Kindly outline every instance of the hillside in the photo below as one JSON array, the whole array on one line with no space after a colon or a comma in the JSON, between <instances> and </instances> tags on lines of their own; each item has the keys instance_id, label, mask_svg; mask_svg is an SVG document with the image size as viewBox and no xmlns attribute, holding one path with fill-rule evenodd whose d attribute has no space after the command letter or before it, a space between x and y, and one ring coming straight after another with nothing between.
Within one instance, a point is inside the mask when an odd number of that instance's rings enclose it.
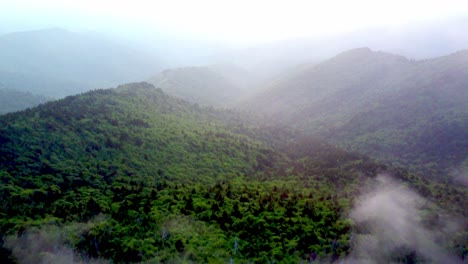
<instances>
[{"instance_id":1,"label":"hillside","mask_svg":"<svg viewBox=\"0 0 468 264\"><path fill-rule=\"evenodd\" d=\"M36 106L49 100L50 99L43 96L36 95L29 93L22 92L14 90L0 89L0 115L5 113L17 111Z\"/></svg>"},{"instance_id":2,"label":"hillside","mask_svg":"<svg viewBox=\"0 0 468 264\"><path fill-rule=\"evenodd\" d=\"M162 89L169 94L177 96L191 102L198 103L204 105L225 106L238 100L247 94L247 89L251 87L255 79L247 72L234 66L224 65L212 65L214 66L196 67L188 67L165 70L150 79L149 82Z\"/></svg>"},{"instance_id":3,"label":"hillside","mask_svg":"<svg viewBox=\"0 0 468 264\"><path fill-rule=\"evenodd\" d=\"M57 98L66 96L97 88L104 88L116 85L120 83L145 79L154 72L161 69L162 62L154 57L112 40L96 34L77 33L61 29L47 29L35 31L17 32L0 36L0 73L1 79L0 88L14 89Z\"/></svg>"},{"instance_id":4,"label":"hillside","mask_svg":"<svg viewBox=\"0 0 468 264\"><path fill-rule=\"evenodd\" d=\"M94 258L108 259L118 263L148 261L169 263L176 262L255 262L294 262L314 256L319 259L342 258L349 253L353 223L347 216L361 188L372 185L373 178L380 172L390 172L438 203L463 213L463 190L426 181L377 163L361 155L349 153L307 136L265 124L230 111L221 111L200 107L167 95L147 83L134 83L107 90L98 90L52 102L24 111L0 116L0 195L3 205L0 209L0 244L5 247L0 253L5 258L12 254L23 261L69 258L78 261Z\"/></svg>"},{"instance_id":5,"label":"hillside","mask_svg":"<svg viewBox=\"0 0 468 264\"><path fill-rule=\"evenodd\" d=\"M468 53L463 51L447 56L429 60L415 61L399 56L363 48L342 53L333 58L318 65L310 67L291 77L279 81L247 102L252 111L272 116L281 123L304 129L310 133L326 138L350 150L362 152L384 161L414 167L412 171L434 175L444 173L466 159L468 122L467 94L468 74Z\"/></svg>"}]
</instances>

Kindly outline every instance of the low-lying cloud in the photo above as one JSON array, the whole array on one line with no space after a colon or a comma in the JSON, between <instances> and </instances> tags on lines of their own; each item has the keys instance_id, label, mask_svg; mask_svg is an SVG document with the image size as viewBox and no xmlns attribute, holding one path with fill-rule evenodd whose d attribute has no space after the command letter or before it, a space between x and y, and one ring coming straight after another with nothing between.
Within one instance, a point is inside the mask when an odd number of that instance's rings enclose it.
<instances>
[{"instance_id":1,"label":"low-lying cloud","mask_svg":"<svg viewBox=\"0 0 468 264\"><path fill-rule=\"evenodd\" d=\"M358 198L356 205L350 213L355 225L351 241L351 253L346 258L337 260L338 263L351 264L408 263L465 263L458 255L446 248L455 238L461 235L463 228L462 221L457 221L455 217L451 216L401 183L396 181L385 175L381 175L376 178L374 186L367 192ZM73 239L89 230L94 224L102 219L98 218L87 223L76 223L68 226L46 225L39 228L29 228L20 237L12 236L5 238L5 247L10 249L20 263L37 263L41 264L56 263L110 263L104 260L93 259L73 249ZM322 259L318 262L327 261Z\"/></svg>"},{"instance_id":2,"label":"low-lying cloud","mask_svg":"<svg viewBox=\"0 0 468 264\"><path fill-rule=\"evenodd\" d=\"M74 250L71 244L74 238L79 236L91 228L95 223L101 219L96 219L87 223L76 223L65 226L61 226L52 224L39 227L30 227L19 236L10 236L6 238L4 246L10 250L19 263L34 264L76 264L89 263L93 264L110 263L107 261L90 258L83 254Z\"/></svg>"},{"instance_id":3,"label":"low-lying cloud","mask_svg":"<svg viewBox=\"0 0 468 264\"><path fill-rule=\"evenodd\" d=\"M342 262L349 263L451 263L462 263L461 259L445 248L453 234L457 234L460 229L459 225L447 215L445 215L431 203L405 186L384 175L376 177L376 186L368 193L359 198L357 203L350 216L355 222L355 232L352 239L352 253Z\"/></svg>"}]
</instances>

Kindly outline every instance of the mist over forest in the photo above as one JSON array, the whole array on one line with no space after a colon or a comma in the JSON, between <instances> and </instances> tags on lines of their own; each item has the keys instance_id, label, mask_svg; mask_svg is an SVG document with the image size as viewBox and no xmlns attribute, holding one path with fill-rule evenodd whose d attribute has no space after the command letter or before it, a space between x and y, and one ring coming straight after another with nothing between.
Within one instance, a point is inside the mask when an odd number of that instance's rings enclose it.
<instances>
[{"instance_id":1,"label":"mist over forest","mask_svg":"<svg viewBox=\"0 0 468 264\"><path fill-rule=\"evenodd\" d=\"M24 0L0 4L0 263L403 263L465 263L468 258L467 202L468 168L468 30L468 4L458 0L379 3L365 0L344 2L293 1L289 4L269 1L138 1L134 2L92 1L69 2Z\"/></svg>"}]
</instances>

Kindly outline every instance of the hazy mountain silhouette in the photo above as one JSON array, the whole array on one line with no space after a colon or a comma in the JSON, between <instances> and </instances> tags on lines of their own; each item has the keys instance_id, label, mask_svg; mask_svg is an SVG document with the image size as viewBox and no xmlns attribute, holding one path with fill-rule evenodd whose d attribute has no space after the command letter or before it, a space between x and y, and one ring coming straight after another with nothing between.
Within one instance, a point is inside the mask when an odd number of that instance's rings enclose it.
<instances>
[{"instance_id":1,"label":"hazy mountain silhouette","mask_svg":"<svg viewBox=\"0 0 468 264\"><path fill-rule=\"evenodd\" d=\"M310 63L319 63L331 57L340 52L358 47L369 47L374 50L380 50L400 54L411 59L426 59L434 57L443 56L468 47L468 31L460 30L468 27L468 18L464 17L454 18L436 21L423 21L400 27L379 27L347 33L313 37L307 37L270 42L244 49L240 49L226 52L217 56L218 61L232 63L244 68L266 80L270 79L299 64Z\"/></svg>"},{"instance_id":2,"label":"hazy mountain silhouette","mask_svg":"<svg viewBox=\"0 0 468 264\"><path fill-rule=\"evenodd\" d=\"M166 92L192 102L206 105L221 106L227 106L252 93L252 91L257 83L256 78L246 71L240 68L230 65L211 65L213 66L195 67L187 67L165 70L150 79L149 82L162 89Z\"/></svg>"},{"instance_id":3,"label":"hazy mountain silhouette","mask_svg":"<svg viewBox=\"0 0 468 264\"><path fill-rule=\"evenodd\" d=\"M462 51L443 57L422 61L409 60L401 56L380 52L374 52L367 48L361 48L342 53L331 59L317 65L304 69L295 75L272 84L267 90L257 95L247 102L253 111L272 116L281 123L305 129L311 133L320 135L349 148L392 162L400 162L407 165L416 163L437 171L454 166L466 158L468 118L468 109L466 105L468 98L468 51Z\"/></svg>"},{"instance_id":4,"label":"hazy mountain silhouette","mask_svg":"<svg viewBox=\"0 0 468 264\"><path fill-rule=\"evenodd\" d=\"M36 106L42 103L47 102L50 98L25 92L18 91L16 90L0 89L0 114L22 110L27 108Z\"/></svg>"},{"instance_id":5,"label":"hazy mountain silhouette","mask_svg":"<svg viewBox=\"0 0 468 264\"><path fill-rule=\"evenodd\" d=\"M12 33L0 36L0 70L2 77L0 84L2 88L16 89L54 97L62 97L94 88L102 88L111 86L124 82L144 79L156 71L161 69L161 61L154 57L101 36L94 34L76 33L59 28Z\"/></svg>"}]
</instances>

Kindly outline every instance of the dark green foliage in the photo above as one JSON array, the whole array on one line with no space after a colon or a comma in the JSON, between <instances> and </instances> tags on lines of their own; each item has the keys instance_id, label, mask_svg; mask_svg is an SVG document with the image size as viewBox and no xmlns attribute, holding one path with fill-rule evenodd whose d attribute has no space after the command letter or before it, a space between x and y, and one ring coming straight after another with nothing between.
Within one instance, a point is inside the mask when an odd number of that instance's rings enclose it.
<instances>
[{"instance_id":1,"label":"dark green foliage","mask_svg":"<svg viewBox=\"0 0 468 264\"><path fill-rule=\"evenodd\" d=\"M239 179L233 182L220 182L213 185L178 185L170 182L164 183L161 190L145 187L125 196L121 202L114 201L115 210L109 214L113 220L107 221L85 234L76 246L95 257L111 258L120 262L128 262L152 259L163 262L173 259L188 257L196 262L205 263L211 260L234 258L240 260L246 259L255 260L283 260L288 257L302 258L304 253L317 251L322 255L334 254L343 255L349 250L348 241L351 222L341 218L335 201L323 197L321 193L297 187L299 182L252 182ZM335 238L343 242L339 248L332 248L332 242ZM234 240L238 241L238 253L234 252L232 245ZM219 256L212 256L213 250ZM199 251L201 246L207 251ZM100 250L96 251L95 243Z\"/></svg>"},{"instance_id":2,"label":"dark green foliage","mask_svg":"<svg viewBox=\"0 0 468 264\"><path fill-rule=\"evenodd\" d=\"M421 91L413 91L409 93L387 98L380 106L371 111L353 118L345 125L327 136L344 147L367 154L387 162L404 166L413 172L428 177L433 177L447 174L466 159L466 151L468 147L467 133L468 129L468 109L465 103L466 99L463 95L447 95L448 90L440 91L440 87L434 86Z\"/></svg>"},{"instance_id":3,"label":"dark green foliage","mask_svg":"<svg viewBox=\"0 0 468 264\"><path fill-rule=\"evenodd\" d=\"M22 112L7 114L0 118L0 234L17 235L31 227L55 224L65 229L78 223L88 222L89 227L80 233L73 233L67 243L85 256L109 259L119 263L147 261L162 262L227 262L232 258L236 263L249 262L296 262L310 255L338 258L349 253L352 222L345 217L360 189L374 176L389 169L361 155L349 153L293 131L263 125L262 120L254 123L236 113L199 107L169 96L145 82L121 86L115 89L95 91L49 103ZM433 195L428 183L421 183L402 171L397 175Z\"/></svg>"}]
</instances>

